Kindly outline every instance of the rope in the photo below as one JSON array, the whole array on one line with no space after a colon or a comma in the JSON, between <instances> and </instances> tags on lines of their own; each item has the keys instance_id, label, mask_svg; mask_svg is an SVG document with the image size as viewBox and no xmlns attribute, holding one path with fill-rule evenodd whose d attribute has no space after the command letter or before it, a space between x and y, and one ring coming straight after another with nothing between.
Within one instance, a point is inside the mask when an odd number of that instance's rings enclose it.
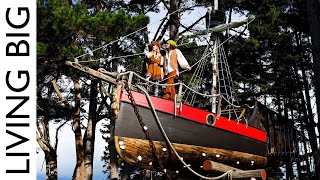
<instances>
[{"instance_id":1,"label":"rope","mask_svg":"<svg viewBox=\"0 0 320 180\"><path fill-rule=\"evenodd\" d=\"M184 84L182 85L191 91L199 95L206 97L216 97L220 96L220 94L210 95L204 94L196 91Z\"/></svg>"},{"instance_id":2,"label":"rope","mask_svg":"<svg viewBox=\"0 0 320 180\"><path fill-rule=\"evenodd\" d=\"M199 87L201 82L200 82L203 76L204 71L204 67L206 63L207 60L206 59L209 54L208 52L210 47L210 44L208 43L204 52L204 54L203 54L199 64L196 68L193 75L192 76L188 84L188 86L190 86L194 88L198 88ZM192 96L191 93L193 91L189 91L186 93L184 93L185 99L184 103L187 103L189 96L191 96L191 100L190 99L189 105L192 105L195 98L195 94L193 92Z\"/></svg>"},{"instance_id":3,"label":"rope","mask_svg":"<svg viewBox=\"0 0 320 180\"><path fill-rule=\"evenodd\" d=\"M203 60L208 56L211 54L209 53L203 57L191 66L190 65L191 69L193 67ZM158 82L162 82L172 77L173 77L175 76L172 76L165 78ZM185 72L188 71L187 69L182 71L179 73L181 74Z\"/></svg>"},{"instance_id":4,"label":"rope","mask_svg":"<svg viewBox=\"0 0 320 180\"><path fill-rule=\"evenodd\" d=\"M155 119L159 127L159 128L164 136L165 139L167 143L170 147L174 153L183 165L191 172L195 175L203 179L215 180L220 179L227 176L231 176L233 171L231 170L230 170L219 176L215 177L207 177L200 174L196 172L185 163L185 162L174 148L165 131L164 130L162 125L158 117L154 107L151 101L149 94L142 88L138 85L137 87L142 91L143 91L146 96L150 107L152 111L155 116Z\"/></svg>"},{"instance_id":5,"label":"rope","mask_svg":"<svg viewBox=\"0 0 320 180\"><path fill-rule=\"evenodd\" d=\"M223 96L222 96L225 101L230 105L233 107L237 108L241 108L241 106L235 105L230 102ZM254 109L254 106L248 106L249 109Z\"/></svg>"},{"instance_id":6,"label":"rope","mask_svg":"<svg viewBox=\"0 0 320 180\"><path fill-rule=\"evenodd\" d=\"M147 91L142 88L138 85L137 87L146 95L149 105L152 111L155 116L155 119L159 127L159 128L164 136L164 137L166 141L167 142L174 153L183 165L191 172L195 175L203 179L220 179L227 176L231 176L232 174L232 170L230 170L226 172L219 176L215 177L207 177L200 174L196 172L188 166L189 165L185 162L174 148L172 145L172 144L163 128L161 123L156 112L152 103L149 95Z\"/></svg>"},{"instance_id":7,"label":"rope","mask_svg":"<svg viewBox=\"0 0 320 180\"><path fill-rule=\"evenodd\" d=\"M119 41L120 40L132 35L138 32L143 30L149 26L151 26L168 17L163 17L165 18L162 18L156 21L133 32L126 35L115 40L110 42L107 44L103 45L98 48L91 50L91 52L94 52L112 44ZM168 14L168 16L169 16L180 11L181 10L186 8L180 7L182 8L180 8L173 12ZM77 59L84 56L89 54L89 52L86 53L76 57L75 59Z\"/></svg>"},{"instance_id":8,"label":"rope","mask_svg":"<svg viewBox=\"0 0 320 180\"><path fill-rule=\"evenodd\" d=\"M220 87L221 89L221 83L218 76L219 90L218 94L209 95L201 93L189 87L190 83L193 87L198 87L201 79L201 77L197 78L194 79L194 74L191 79L188 86L183 83L183 85L186 89L190 90L185 101L186 102L189 95L190 95L190 91L191 92L195 93L191 96L191 100L190 104L192 104L195 99L195 94L201 95L201 96L206 97L217 97L222 93ZM224 81L226 75L226 78L232 80L228 64L227 64L225 56L225 52L223 48L219 48L226 42L235 35L235 34L226 39L226 40L218 45L217 46L218 51L218 55L223 57L223 62L221 62L221 69L226 69L226 74L222 72L223 79ZM229 81L227 83L223 81L224 89L225 89L227 97L223 96L221 97L229 104L234 107L240 107L233 104L233 92L231 86L231 82ZM154 82L150 81L142 77L136 73L132 71L133 75L134 75L148 83L158 86L174 86L179 85L182 83L167 84L161 83L168 79L174 77L172 76L168 77L161 80L162 81ZM191 68L198 64L199 64L196 70L197 71L199 71L198 75L203 75L203 66L205 65L205 61L208 56L212 54L209 51L206 55L207 48L202 58L192 65ZM110 58L109 59L123 58L127 57L141 55L145 53L137 53L139 54L135 54ZM106 45L102 46L99 48L92 50L92 52L102 48L103 47L113 43L119 41L122 38L120 38L114 41L113 41ZM118 74L117 79L121 76L125 75L130 73L130 71L127 72ZM124 38L128 36L145 28L145 27L139 30L129 34L123 37L121 37ZM177 12L181 10L183 8L180 8L174 12L169 14L169 15ZM192 85L191 81L193 78L194 80L196 84ZM188 70L184 70L179 73L181 74L187 71ZM77 58L85 55L89 53L87 53L77 57L76 60L77 62ZM250 22L247 22L247 26L253 21L252 19ZM92 61L100 61L101 59L99 60L90 60L89 62ZM236 114L237 118L238 119L239 119L237 115L235 111L234 113ZM83 62L87 62L89 61L80 61ZM207 47L208 48L209 47L209 43ZM229 115L229 120L230 118L230 113ZM154 24L153 22L151 25ZM229 101L231 100L232 102Z\"/></svg>"},{"instance_id":9,"label":"rope","mask_svg":"<svg viewBox=\"0 0 320 180\"><path fill-rule=\"evenodd\" d=\"M140 56L144 54L145 53L139 53L135 54L122 56L118 56L116 57L106 58L109 60L121 58L123 58L135 56ZM94 62L103 60L107 60L105 59L99 59L95 60L91 60L83 61L78 61L79 63L88 62Z\"/></svg>"},{"instance_id":10,"label":"rope","mask_svg":"<svg viewBox=\"0 0 320 180\"><path fill-rule=\"evenodd\" d=\"M204 94L196 91L191 88L183 83L179 82L179 83L168 84L164 83L165 84L161 83L155 82L148 80L143 77L132 71L128 71L124 73L120 73L119 72L118 77L121 76L123 76L128 74L131 73L135 76L136 76L140 79L141 79L146 82L154 85L163 86L177 86L181 84L186 88L195 93L205 97L215 97L219 96L219 94L211 95Z\"/></svg>"},{"instance_id":11,"label":"rope","mask_svg":"<svg viewBox=\"0 0 320 180\"><path fill-rule=\"evenodd\" d=\"M169 180L171 180L171 179L169 175L166 171L160 158L156 150L156 147L148 131L143 127L146 127L145 123L143 122L142 117L139 113L139 109L138 109L134 99L128 85L128 83L125 83L125 89L127 90L128 94L128 98L129 98L131 102L131 106L132 106L137 117L140 125L142 129L142 130L145 134L147 139L148 139L150 148L151 148L152 152L152 154L156 159L158 163L161 168L161 169L167 176Z\"/></svg>"}]
</instances>

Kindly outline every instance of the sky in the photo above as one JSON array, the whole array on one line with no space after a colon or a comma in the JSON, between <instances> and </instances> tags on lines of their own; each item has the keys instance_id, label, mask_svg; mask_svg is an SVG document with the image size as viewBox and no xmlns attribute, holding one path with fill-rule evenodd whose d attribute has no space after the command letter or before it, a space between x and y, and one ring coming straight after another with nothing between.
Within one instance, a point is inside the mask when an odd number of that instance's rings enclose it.
<instances>
[{"instance_id":1,"label":"sky","mask_svg":"<svg viewBox=\"0 0 320 180\"><path fill-rule=\"evenodd\" d=\"M71 125L66 125L59 130L59 134L58 138L59 140L58 147L58 173L59 179L66 180L71 179L73 171L75 166L75 162L76 158L75 153L74 134L71 129ZM97 179L101 180L106 178L103 177L106 176L102 173L103 167L102 169L103 163L100 158L103 156L104 145L105 147L106 143L104 139L102 139L102 135L99 130L101 126L102 120L97 125L98 128L96 132L96 137L95 146L96 148L94 154L94 175L93 179ZM44 156L43 152L39 148L37 156L37 180L45 179L45 167ZM51 125L50 129L51 133L51 139L54 140L54 136L55 128L59 125Z\"/></svg>"}]
</instances>

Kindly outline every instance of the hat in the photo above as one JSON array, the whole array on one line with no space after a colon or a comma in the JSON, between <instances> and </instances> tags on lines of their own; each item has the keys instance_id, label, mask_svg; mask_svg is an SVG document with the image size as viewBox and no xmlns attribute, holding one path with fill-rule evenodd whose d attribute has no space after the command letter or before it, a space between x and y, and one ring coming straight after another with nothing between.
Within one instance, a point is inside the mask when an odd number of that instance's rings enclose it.
<instances>
[{"instance_id":1,"label":"hat","mask_svg":"<svg viewBox=\"0 0 320 180\"><path fill-rule=\"evenodd\" d=\"M160 42L156 41L152 41L149 45L150 46L154 46L154 45L160 48L161 48L161 46Z\"/></svg>"},{"instance_id":2,"label":"hat","mask_svg":"<svg viewBox=\"0 0 320 180\"><path fill-rule=\"evenodd\" d=\"M177 46L176 42L172 40L168 40L167 43L168 44L173 45L171 46L177 47Z\"/></svg>"}]
</instances>

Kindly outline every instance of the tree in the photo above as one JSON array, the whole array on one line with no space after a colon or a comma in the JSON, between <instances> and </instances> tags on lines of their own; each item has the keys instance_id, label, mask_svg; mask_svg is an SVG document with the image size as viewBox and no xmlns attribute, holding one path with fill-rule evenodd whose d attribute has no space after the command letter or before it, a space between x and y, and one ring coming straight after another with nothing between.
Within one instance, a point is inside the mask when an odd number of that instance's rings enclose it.
<instances>
[{"instance_id":1,"label":"tree","mask_svg":"<svg viewBox=\"0 0 320 180\"><path fill-rule=\"evenodd\" d=\"M101 51L94 51L95 48L100 47L114 40L137 30L144 26L149 22L148 18L143 15L137 15L133 16L126 13L122 10L107 11L103 11L104 6L99 6L99 3L94 7L81 2L74 4L70 1L39 1L37 2L39 19L38 26L38 41L37 46L38 62L38 80L39 90L38 103L47 107L42 114L47 114L54 109L57 115L62 107L66 113L61 113L62 118L72 119L73 131L75 135L76 153L77 160L73 178L76 179L92 179L92 168L96 123L103 118L111 118L106 114L100 114L107 98L106 97L98 108L96 99L98 92L97 80L92 79L90 87L85 87L86 78L82 74L70 69L63 64L67 60L71 60L89 50L95 53L92 57L111 56L115 56L126 53L132 53L133 46L128 48L122 48L130 41L135 38L139 38L139 34L134 34L125 38L120 41L109 46L105 46ZM41 98L41 93L47 86L45 81L49 81L50 77L52 82L51 88L56 98L59 98L61 108L57 109L48 106L45 101L52 99L50 96L46 99ZM71 80L74 87L70 89L63 89L63 92L69 91L73 100L69 100L70 97L64 97L56 80L63 76L67 79ZM84 99L90 94L89 110L83 109ZM82 124L83 116L87 112L89 117L86 128ZM99 63L93 61L86 64L96 69L99 68ZM117 61L106 62L103 66L116 67ZM77 57L79 61L92 60L90 56ZM46 139L42 142L50 142L48 130L45 136L40 137ZM49 129L49 119L44 126L44 130ZM39 116L39 125L44 121ZM83 137L81 132L84 127L85 133ZM51 161L47 155L46 157L47 162ZM58 121L57 116L51 119ZM90 11L91 7L96 10ZM50 175L49 171L46 175ZM50 148L56 150L57 148Z\"/></svg>"},{"instance_id":2,"label":"tree","mask_svg":"<svg viewBox=\"0 0 320 180\"><path fill-rule=\"evenodd\" d=\"M313 68L314 76L315 93L317 102L317 109L318 119L319 120L320 114L320 71L319 73L320 65L320 37L319 33L320 29L320 2L315 0L306 0L306 7L309 24L309 30L311 35L312 45ZM316 159L315 158L316 168L316 174L319 178L320 176L320 158ZM317 124L318 132L320 132L320 125L319 121ZM320 153L317 148L317 152L314 152L319 155Z\"/></svg>"}]
</instances>

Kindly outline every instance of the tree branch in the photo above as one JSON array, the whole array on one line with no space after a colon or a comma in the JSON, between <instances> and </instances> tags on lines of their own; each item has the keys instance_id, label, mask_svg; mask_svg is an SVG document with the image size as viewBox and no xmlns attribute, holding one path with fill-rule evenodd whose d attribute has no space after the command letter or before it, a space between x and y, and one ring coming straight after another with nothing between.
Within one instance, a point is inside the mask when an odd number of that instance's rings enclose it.
<instances>
[{"instance_id":1,"label":"tree branch","mask_svg":"<svg viewBox=\"0 0 320 180\"><path fill-rule=\"evenodd\" d=\"M145 11L144 10L143 14L146 14L156 7L158 5L162 2L160 1L156 3L156 4Z\"/></svg>"},{"instance_id":2,"label":"tree branch","mask_svg":"<svg viewBox=\"0 0 320 180\"><path fill-rule=\"evenodd\" d=\"M155 41L158 34L161 28L165 22L166 22L167 18L163 18L163 19L156 32L154 36L153 41ZM169 13L167 13L165 17L167 17Z\"/></svg>"},{"instance_id":3,"label":"tree branch","mask_svg":"<svg viewBox=\"0 0 320 180\"><path fill-rule=\"evenodd\" d=\"M45 131L45 127L43 127L43 130L41 130L40 125L40 124L38 121L36 124L37 128L36 135L36 139L39 145L43 151L51 152L50 151L50 147L51 147L50 143L50 139L44 137L45 132L42 132ZM45 118L43 115L40 121L40 122L43 122ZM44 123L40 123L42 124Z\"/></svg>"},{"instance_id":4,"label":"tree branch","mask_svg":"<svg viewBox=\"0 0 320 180\"><path fill-rule=\"evenodd\" d=\"M205 15L201 17L191 25L189 27L185 27L185 26L181 24L181 26L185 28L185 31L184 29L181 33L180 31L180 35L188 31L189 31L197 24L203 19L207 16Z\"/></svg>"},{"instance_id":5,"label":"tree branch","mask_svg":"<svg viewBox=\"0 0 320 180\"><path fill-rule=\"evenodd\" d=\"M60 100L61 101L69 108L72 109L72 107L68 101L63 97L61 91L60 91L56 81L56 79L53 79L51 82L56 93Z\"/></svg>"},{"instance_id":6,"label":"tree branch","mask_svg":"<svg viewBox=\"0 0 320 180\"><path fill-rule=\"evenodd\" d=\"M37 128L37 129L39 133L41 138L43 136L42 132L40 128L39 122L38 120L36 124ZM40 120L40 123L42 118L44 119L44 116L42 116Z\"/></svg>"},{"instance_id":7,"label":"tree branch","mask_svg":"<svg viewBox=\"0 0 320 180\"><path fill-rule=\"evenodd\" d=\"M60 125L56 130L55 141L54 149L57 150L58 142L58 131L69 121L67 120L66 120L61 124Z\"/></svg>"},{"instance_id":8,"label":"tree branch","mask_svg":"<svg viewBox=\"0 0 320 180\"><path fill-rule=\"evenodd\" d=\"M168 4L163 0L160 0L168 11L169 12L170 12L170 8Z\"/></svg>"},{"instance_id":9,"label":"tree branch","mask_svg":"<svg viewBox=\"0 0 320 180\"><path fill-rule=\"evenodd\" d=\"M162 39L164 35L170 24L169 22L171 21L167 21L162 30L160 34L157 39Z\"/></svg>"},{"instance_id":10,"label":"tree branch","mask_svg":"<svg viewBox=\"0 0 320 180\"><path fill-rule=\"evenodd\" d=\"M44 117L40 119L40 122L42 126L43 130L43 136L41 136L45 139L46 139L47 142L50 143L50 139L49 130L48 124L49 123L45 122L45 118Z\"/></svg>"},{"instance_id":11,"label":"tree branch","mask_svg":"<svg viewBox=\"0 0 320 180\"><path fill-rule=\"evenodd\" d=\"M45 152L49 152L50 150L45 143L44 144L38 133L37 131L36 134L36 140L41 149Z\"/></svg>"},{"instance_id":12,"label":"tree branch","mask_svg":"<svg viewBox=\"0 0 320 180\"><path fill-rule=\"evenodd\" d=\"M100 80L99 85L99 87L102 98L101 104L99 106L97 110L97 114L101 114L100 113L102 110L104 105L106 105L106 101L109 96L110 98L110 94L107 92L106 91L104 87L103 86L102 82Z\"/></svg>"}]
</instances>

